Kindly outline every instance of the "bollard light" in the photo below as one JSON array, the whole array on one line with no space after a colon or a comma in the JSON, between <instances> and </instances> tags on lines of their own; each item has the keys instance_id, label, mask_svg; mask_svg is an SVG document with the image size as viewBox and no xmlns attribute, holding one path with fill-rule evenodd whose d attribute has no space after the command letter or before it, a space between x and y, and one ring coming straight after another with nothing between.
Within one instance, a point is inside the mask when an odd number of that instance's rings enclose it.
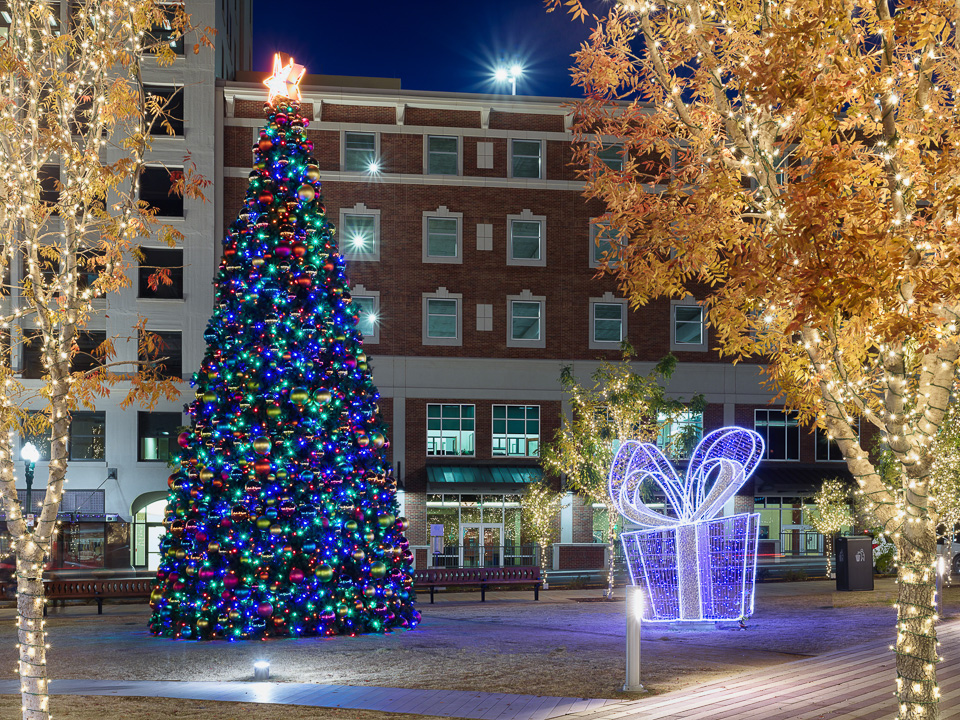
<instances>
[{"instance_id":1,"label":"bollard light","mask_svg":"<svg viewBox=\"0 0 960 720\"><path fill-rule=\"evenodd\" d=\"M626 642L626 676L623 692L643 692L644 688L640 681L640 652L642 605L642 592L639 586L629 585L625 588Z\"/></svg>"},{"instance_id":2,"label":"bollard light","mask_svg":"<svg viewBox=\"0 0 960 720\"><path fill-rule=\"evenodd\" d=\"M269 661L263 660L259 660L254 663L254 681L265 681L269 679L270 667Z\"/></svg>"}]
</instances>

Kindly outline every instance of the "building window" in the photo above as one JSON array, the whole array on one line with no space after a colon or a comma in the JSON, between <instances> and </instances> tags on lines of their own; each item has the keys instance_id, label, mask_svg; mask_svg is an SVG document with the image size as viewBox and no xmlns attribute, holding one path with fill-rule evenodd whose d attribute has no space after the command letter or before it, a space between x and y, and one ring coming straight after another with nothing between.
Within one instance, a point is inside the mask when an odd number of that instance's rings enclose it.
<instances>
[{"instance_id":1,"label":"building window","mask_svg":"<svg viewBox=\"0 0 960 720\"><path fill-rule=\"evenodd\" d=\"M427 335L431 338L456 338L456 330L458 309L456 300L440 299L427 299L428 328Z\"/></svg>"},{"instance_id":2,"label":"building window","mask_svg":"<svg viewBox=\"0 0 960 720\"><path fill-rule=\"evenodd\" d=\"M343 171L375 172L377 168L377 142L378 138L376 133L354 132L344 132L343 159Z\"/></svg>"},{"instance_id":3,"label":"building window","mask_svg":"<svg viewBox=\"0 0 960 720\"><path fill-rule=\"evenodd\" d=\"M140 367L144 370L156 370L159 376L169 378L181 378L183 373L182 366L182 333L178 331L147 331L145 336L141 336L141 346L139 350L139 361L146 364Z\"/></svg>"},{"instance_id":4,"label":"building window","mask_svg":"<svg viewBox=\"0 0 960 720\"><path fill-rule=\"evenodd\" d=\"M816 448L815 457L815 461L834 462L843 462L845 459L836 441L828 437L828 432L818 427L815 431L815 444ZM858 417L853 428L858 438L860 434L860 420Z\"/></svg>"},{"instance_id":5,"label":"building window","mask_svg":"<svg viewBox=\"0 0 960 720\"><path fill-rule=\"evenodd\" d=\"M160 217L184 217L184 204L182 195L175 189L182 179L183 175L183 168L171 168L156 166L145 166L142 171L139 183L139 198L151 208L156 210L156 215Z\"/></svg>"},{"instance_id":6,"label":"building window","mask_svg":"<svg viewBox=\"0 0 960 720\"><path fill-rule=\"evenodd\" d=\"M520 295L507 297L507 316L508 320L507 337L507 346L512 347L526 347L541 348L545 347L544 318L545 297L539 296L533 296L529 290L524 290Z\"/></svg>"},{"instance_id":7,"label":"building window","mask_svg":"<svg viewBox=\"0 0 960 720\"><path fill-rule=\"evenodd\" d=\"M613 144L602 148L597 151L596 155L599 160L611 170L619 172L623 170L624 163L623 152L623 146L619 144Z\"/></svg>"},{"instance_id":8,"label":"building window","mask_svg":"<svg viewBox=\"0 0 960 720\"><path fill-rule=\"evenodd\" d=\"M380 211L368 209L362 202L352 208L340 210L340 250L348 261L380 261Z\"/></svg>"},{"instance_id":9,"label":"building window","mask_svg":"<svg viewBox=\"0 0 960 720\"><path fill-rule=\"evenodd\" d=\"M52 207L56 205L60 199L61 180L60 179L60 166L55 164L47 164L41 166L38 171L37 176L40 187L40 201L43 205Z\"/></svg>"},{"instance_id":10,"label":"building window","mask_svg":"<svg viewBox=\"0 0 960 720\"><path fill-rule=\"evenodd\" d=\"M105 412L74 412L72 416L69 447L69 454L70 460L103 460L105 456Z\"/></svg>"},{"instance_id":11,"label":"building window","mask_svg":"<svg viewBox=\"0 0 960 720\"><path fill-rule=\"evenodd\" d=\"M427 174L459 175L459 138L454 136L427 136Z\"/></svg>"},{"instance_id":12,"label":"building window","mask_svg":"<svg viewBox=\"0 0 960 720\"><path fill-rule=\"evenodd\" d=\"M504 405L493 405L492 456L539 457L540 406Z\"/></svg>"},{"instance_id":13,"label":"building window","mask_svg":"<svg viewBox=\"0 0 960 720\"><path fill-rule=\"evenodd\" d=\"M181 29L174 29L174 19L176 12L176 6L172 3L158 3L158 5L167 5L169 6L165 11L166 18L158 24L151 27L148 49L151 49L158 45L168 44L175 54L180 56L184 55L184 40Z\"/></svg>"},{"instance_id":14,"label":"building window","mask_svg":"<svg viewBox=\"0 0 960 720\"><path fill-rule=\"evenodd\" d=\"M590 318L591 330L589 347L596 349L614 349L619 347L621 342L626 338L626 314L627 308L625 299L617 299L609 292L601 298L590 298Z\"/></svg>"},{"instance_id":15,"label":"building window","mask_svg":"<svg viewBox=\"0 0 960 720\"><path fill-rule=\"evenodd\" d=\"M445 288L441 287L434 293L423 294L423 307L422 344L427 345L462 345L462 295L449 293Z\"/></svg>"},{"instance_id":16,"label":"building window","mask_svg":"<svg viewBox=\"0 0 960 720\"><path fill-rule=\"evenodd\" d=\"M177 441L179 429L183 424L181 413L172 412L138 412L138 461L158 461L167 462L177 451Z\"/></svg>"},{"instance_id":17,"label":"building window","mask_svg":"<svg viewBox=\"0 0 960 720\"><path fill-rule=\"evenodd\" d=\"M423 213L423 249L422 258L423 262L446 263L462 263L462 213L450 213L446 206L441 206L435 211L428 211Z\"/></svg>"},{"instance_id":18,"label":"building window","mask_svg":"<svg viewBox=\"0 0 960 720\"><path fill-rule=\"evenodd\" d=\"M364 344L379 344L380 314L380 293L376 291L369 291L361 285L356 285L353 290L352 297L353 304L356 308L358 317L357 327L363 337Z\"/></svg>"},{"instance_id":19,"label":"building window","mask_svg":"<svg viewBox=\"0 0 960 720\"><path fill-rule=\"evenodd\" d=\"M183 251L179 249L139 248L142 255L138 269L138 297L142 299L183 299Z\"/></svg>"},{"instance_id":20,"label":"building window","mask_svg":"<svg viewBox=\"0 0 960 720\"><path fill-rule=\"evenodd\" d=\"M707 347L707 338L704 309L693 300L671 301L671 350L684 351L705 351Z\"/></svg>"},{"instance_id":21,"label":"building window","mask_svg":"<svg viewBox=\"0 0 960 720\"><path fill-rule=\"evenodd\" d=\"M31 331L24 331L23 340L21 347L21 378L26 379L40 379L48 373L43 363L42 353L43 341L40 331L35 330Z\"/></svg>"},{"instance_id":22,"label":"building window","mask_svg":"<svg viewBox=\"0 0 960 720\"><path fill-rule=\"evenodd\" d=\"M797 413L780 410L755 410L754 430L763 437L766 448L766 458L773 460L799 460L800 434L800 426Z\"/></svg>"},{"instance_id":23,"label":"building window","mask_svg":"<svg viewBox=\"0 0 960 720\"><path fill-rule=\"evenodd\" d=\"M661 415L657 420L662 424L656 445L663 451L676 459L688 459L703 435L703 412L683 411L672 417Z\"/></svg>"},{"instance_id":24,"label":"building window","mask_svg":"<svg viewBox=\"0 0 960 720\"><path fill-rule=\"evenodd\" d=\"M618 258L625 243L622 239L612 232L608 222L599 222L591 219L590 226L590 245L589 266L594 269L606 264L612 267L616 266Z\"/></svg>"},{"instance_id":25,"label":"building window","mask_svg":"<svg viewBox=\"0 0 960 720\"><path fill-rule=\"evenodd\" d=\"M535 216L530 210L526 209L519 215L508 215L507 265L537 266L542 267L546 265L545 243L546 227L546 216Z\"/></svg>"},{"instance_id":26,"label":"building window","mask_svg":"<svg viewBox=\"0 0 960 720\"><path fill-rule=\"evenodd\" d=\"M49 461L51 457L51 445L50 436L51 428L43 413L37 412L27 412L20 433L20 448L30 441L39 453L39 461Z\"/></svg>"},{"instance_id":27,"label":"building window","mask_svg":"<svg viewBox=\"0 0 960 720\"><path fill-rule=\"evenodd\" d=\"M101 347L106 342L106 331L78 331L75 337L76 344L78 349L71 359L71 372L89 372L101 366L104 360Z\"/></svg>"},{"instance_id":28,"label":"building window","mask_svg":"<svg viewBox=\"0 0 960 720\"><path fill-rule=\"evenodd\" d=\"M533 178L537 179L541 177L541 163L542 145L539 140L516 140L511 140L511 177L518 178Z\"/></svg>"},{"instance_id":29,"label":"building window","mask_svg":"<svg viewBox=\"0 0 960 720\"><path fill-rule=\"evenodd\" d=\"M144 91L146 103L147 121L150 127L150 134L154 136L184 136L184 90L175 86L149 85L144 84Z\"/></svg>"},{"instance_id":30,"label":"building window","mask_svg":"<svg viewBox=\"0 0 960 720\"><path fill-rule=\"evenodd\" d=\"M470 456L474 455L475 428L475 406L455 404L427 404L427 456L445 456L449 455Z\"/></svg>"}]
</instances>

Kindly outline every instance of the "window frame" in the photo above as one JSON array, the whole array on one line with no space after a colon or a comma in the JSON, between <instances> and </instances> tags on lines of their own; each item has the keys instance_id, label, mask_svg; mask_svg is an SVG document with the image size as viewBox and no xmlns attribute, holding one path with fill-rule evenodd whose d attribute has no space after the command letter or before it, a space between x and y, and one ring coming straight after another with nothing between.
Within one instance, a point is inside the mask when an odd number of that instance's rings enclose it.
<instances>
[{"instance_id":1,"label":"window frame","mask_svg":"<svg viewBox=\"0 0 960 720\"><path fill-rule=\"evenodd\" d=\"M463 156L462 149L463 142L461 137L457 135L426 134L423 145L424 149L424 175L432 175L444 177L457 177L463 175L462 156ZM432 172L430 163L433 155L450 155L451 153L444 151L433 151L430 147L430 141L435 138L439 139L454 140L456 145L455 156L455 164L456 170L454 173L438 172Z\"/></svg>"},{"instance_id":2,"label":"window frame","mask_svg":"<svg viewBox=\"0 0 960 720\"><path fill-rule=\"evenodd\" d=\"M185 268L183 248L140 247L140 251L143 255L143 261L138 260L137 269L137 300L166 300L183 301L185 297L184 292L184 272ZM169 288L169 292L179 292L179 294L169 297L163 297L152 292L149 287L148 277L158 270L149 268L171 268L170 276L173 284L168 286L159 283L157 293L161 293L161 288ZM154 263L149 260L146 253L179 253L179 264L173 265L162 265L158 262Z\"/></svg>"},{"instance_id":3,"label":"window frame","mask_svg":"<svg viewBox=\"0 0 960 720\"><path fill-rule=\"evenodd\" d=\"M138 199L147 202L150 207L158 207L157 218L162 218L166 221L183 220L186 216L186 197L169 192L173 184L172 175L178 172L182 175L184 171L183 166L169 166L151 163L146 163L143 167L141 174L138 180ZM179 205L179 214L163 214L164 207L160 205L152 205L150 200L143 197L144 187L144 182L148 172L161 171L165 172L170 180L170 184L167 188L167 192L163 197L175 206Z\"/></svg>"},{"instance_id":4,"label":"window frame","mask_svg":"<svg viewBox=\"0 0 960 720\"><path fill-rule=\"evenodd\" d=\"M534 405L508 404L494 403L491 408L491 457L540 458L539 454L542 425L541 405ZM524 408L524 416L522 420L524 427L524 432L520 435L513 434L514 439L523 437L524 454L510 453L509 448L511 437L509 430L509 408ZM528 435L527 425L531 420L526 414L531 408L536 408L537 433L534 439L537 448L533 454L529 452L531 439L535 436ZM501 453L497 452L497 438L502 436L505 450ZM498 435L496 430L498 420L503 422L504 432ZM504 418L496 418L497 408L504 408Z\"/></svg>"},{"instance_id":5,"label":"window frame","mask_svg":"<svg viewBox=\"0 0 960 720\"><path fill-rule=\"evenodd\" d=\"M339 212L339 221L337 237L339 250L345 259L350 262L378 262L381 258L381 237L380 210L368 208L364 203L360 202L350 208L341 208ZM358 253L357 251L344 248L340 241L345 238L346 218L355 216L372 217L374 227L373 250L368 253ZM343 234L339 231L344 228Z\"/></svg>"},{"instance_id":6,"label":"window frame","mask_svg":"<svg viewBox=\"0 0 960 720\"><path fill-rule=\"evenodd\" d=\"M628 316L628 306L626 298L615 298L612 293L608 292L601 297L589 297L589 337L588 348L593 349L607 349L618 350L621 346L622 342L628 338L627 320ZM615 305L621 308L620 319L621 338L617 341L610 341L598 340L596 334L596 309L598 305Z\"/></svg>"},{"instance_id":7,"label":"window frame","mask_svg":"<svg viewBox=\"0 0 960 720\"><path fill-rule=\"evenodd\" d=\"M463 264L463 213L450 212L446 205L441 205L435 211L422 211L422 262L427 263ZM432 219L443 220L452 220L456 222L455 239L456 252L452 256L430 255L430 223Z\"/></svg>"},{"instance_id":8,"label":"window frame","mask_svg":"<svg viewBox=\"0 0 960 720\"><path fill-rule=\"evenodd\" d=\"M354 304L357 304L358 309L357 298L369 298L373 301L374 313L376 318L373 322L374 331L370 334L363 333L359 321L356 327L362 334L363 341L364 345L373 344L379 344L380 340L380 291L367 290L362 284L358 284L351 290L351 296Z\"/></svg>"},{"instance_id":9,"label":"window frame","mask_svg":"<svg viewBox=\"0 0 960 720\"><path fill-rule=\"evenodd\" d=\"M600 268L605 266L602 257L598 257L598 252L602 246L598 245L598 238L602 229L611 227L608 221L601 221L597 218L591 218L589 228L589 244L588 266L591 268ZM601 242L606 243L611 250L614 246L614 241L608 237L599 238ZM606 263L606 267L614 268L619 265L619 260L613 260Z\"/></svg>"},{"instance_id":10,"label":"window frame","mask_svg":"<svg viewBox=\"0 0 960 720\"><path fill-rule=\"evenodd\" d=\"M183 333L182 329L164 329L146 328L146 332L148 332L159 337L161 342L165 344L171 336L176 335L179 342L179 358L166 361L155 366L157 369L160 377L167 379L183 379ZM138 350L138 361L143 362L152 362L150 358L140 355ZM166 349L159 349L157 353L157 357L163 357L166 352ZM176 374L171 371L179 369L179 374ZM162 366L163 370L159 370Z\"/></svg>"},{"instance_id":11,"label":"window frame","mask_svg":"<svg viewBox=\"0 0 960 720\"><path fill-rule=\"evenodd\" d=\"M427 403L425 408L426 426L426 440L425 453L426 457L476 457L476 405L469 403ZM439 419L441 423L439 440L442 442L444 438L443 420L453 418L445 418L443 412L446 407L460 407L458 418L460 423L460 429L456 431L450 431L459 433L472 432L471 453L459 453L431 452L431 434L430 421ZM430 407L440 407L440 414L438 418L430 418ZM463 429L464 419L472 420L473 429L468 431ZM471 408L473 415L469 418L464 418L463 411L465 407Z\"/></svg>"},{"instance_id":12,"label":"window frame","mask_svg":"<svg viewBox=\"0 0 960 720\"><path fill-rule=\"evenodd\" d=\"M511 138L509 152L509 177L518 179L533 180L544 179L544 142L542 139L530 138ZM529 158L534 156L526 155L517 155L515 147L517 142L524 143L537 143L539 147L538 155L536 156L538 163L538 174L535 176L517 175L515 171L515 165L518 158Z\"/></svg>"},{"instance_id":13,"label":"window frame","mask_svg":"<svg viewBox=\"0 0 960 720\"><path fill-rule=\"evenodd\" d=\"M179 104L180 116L167 119L174 131L174 135L170 135L163 126L160 116L156 116L157 120L151 125L150 138L155 139L162 138L173 139L185 137L186 124L185 120L186 110L185 86L171 83L157 83L152 82L143 84L144 98L148 94L155 94L158 89L164 92L169 92L172 99L168 99L168 114L172 104L175 109ZM180 132L176 132L178 122Z\"/></svg>"},{"instance_id":14,"label":"window frame","mask_svg":"<svg viewBox=\"0 0 960 720\"><path fill-rule=\"evenodd\" d=\"M137 462L150 463L168 463L170 456L176 454L176 450L177 436L171 432L170 439L170 444L167 451L167 457L145 458L143 450L143 442L147 437L144 432L144 421L146 417L153 416L176 416L178 420L176 427L178 428L185 425L182 413L171 411L137 411ZM151 436L156 440L159 436L155 434Z\"/></svg>"},{"instance_id":15,"label":"window frame","mask_svg":"<svg viewBox=\"0 0 960 720\"><path fill-rule=\"evenodd\" d=\"M842 452L835 440L830 440L827 435L827 431L816 426L814 436L814 458L815 462L845 462ZM861 417L856 417L855 431L859 440L861 429ZM821 449L825 444L827 452L827 457L821 457ZM831 457L835 451L840 457Z\"/></svg>"},{"instance_id":16,"label":"window frame","mask_svg":"<svg viewBox=\"0 0 960 720\"><path fill-rule=\"evenodd\" d=\"M616 142L606 143L600 142L597 150L595 153L595 158L609 170L615 172L622 172L625 163L625 159L623 154L625 145L621 142ZM601 153L612 151L617 152L617 158L612 161L620 164L619 167L612 167L607 158L602 157Z\"/></svg>"},{"instance_id":17,"label":"window frame","mask_svg":"<svg viewBox=\"0 0 960 720\"><path fill-rule=\"evenodd\" d=\"M661 427L656 440L656 445L665 455L673 437L682 433L684 425L696 425L699 429L698 443L703 438L704 422L704 411L697 411L685 410L672 420ZM670 457L675 460L686 460L690 459L690 454L681 454L671 453ZM668 419L662 415L658 419L658 423ZM690 448L691 453L695 448L696 444Z\"/></svg>"},{"instance_id":18,"label":"window frame","mask_svg":"<svg viewBox=\"0 0 960 720\"><path fill-rule=\"evenodd\" d=\"M799 462L801 455L800 447L801 445L800 424L798 420L798 414L794 411L787 411L782 407L777 408L758 408L754 410L754 431L760 434L764 440L764 454L763 459L781 462ZM780 413L784 415L783 434L784 457L771 457L770 452L771 446L770 439L770 413ZM788 457L790 453L790 441L788 433L791 429L789 421L792 417L795 422L795 440L796 454L795 458ZM761 412L765 418L763 423L758 422ZM762 432L760 428L765 428Z\"/></svg>"},{"instance_id":19,"label":"window frame","mask_svg":"<svg viewBox=\"0 0 960 720\"><path fill-rule=\"evenodd\" d=\"M525 209L519 214L507 216L506 265L511 266L546 267L546 251L547 219L545 215L534 215L531 210ZM539 258L514 258L514 222L538 222L540 226L539 253Z\"/></svg>"},{"instance_id":20,"label":"window frame","mask_svg":"<svg viewBox=\"0 0 960 720\"><path fill-rule=\"evenodd\" d=\"M372 158L372 162L379 163L380 153L380 133L375 131L357 130L343 130L341 134L341 140L340 171L345 172L370 173L369 162L366 167L359 169L348 167L348 152L349 148L347 146L348 140L347 135L372 135L374 139L374 145Z\"/></svg>"},{"instance_id":21,"label":"window frame","mask_svg":"<svg viewBox=\"0 0 960 720\"><path fill-rule=\"evenodd\" d=\"M546 296L535 296L528 290L524 290L521 294L508 296L506 300L506 347L525 348L545 348L546 336ZM539 337L535 339L518 339L513 337L514 303L539 304Z\"/></svg>"},{"instance_id":22,"label":"window frame","mask_svg":"<svg viewBox=\"0 0 960 720\"><path fill-rule=\"evenodd\" d=\"M105 411L78 411L72 413L71 417L70 436L68 451L69 462L106 462L106 445L107 439L106 416ZM100 427L102 427L103 453L103 457L78 457L74 455L75 447L75 441L79 437L74 428L75 422L79 419L96 419L96 415L102 417L103 421ZM92 434L88 437L91 439L90 445L93 444L92 440L96 435Z\"/></svg>"},{"instance_id":23,"label":"window frame","mask_svg":"<svg viewBox=\"0 0 960 720\"><path fill-rule=\"evenodd\" d=\"M461 346L463 341L463 325L462 321L463 307L462 294L449 293L445 287L440 287L435 293L422 293L422 334L421 341L423 345L432 346ZM435 337L429 335L429 304L431 300L451 300L456 302L456 337Z\"/></svg>"},{"instance_id":24,"label":"window frame","mask_svg":"<svg viewBox=\"0 0 960 720\"><path fill-rule=\"evenodd\" d=\"M669 321L670 325L670 351L703 352L708 351L708 330L706 320L706 310L702 305L692 298L681 300L671 300ZM679 307L687 308L696 306L700 311L701 343L677 343L677 309ZM692 321L681 321L687 323Z\"/></svg>"}]
</instances>

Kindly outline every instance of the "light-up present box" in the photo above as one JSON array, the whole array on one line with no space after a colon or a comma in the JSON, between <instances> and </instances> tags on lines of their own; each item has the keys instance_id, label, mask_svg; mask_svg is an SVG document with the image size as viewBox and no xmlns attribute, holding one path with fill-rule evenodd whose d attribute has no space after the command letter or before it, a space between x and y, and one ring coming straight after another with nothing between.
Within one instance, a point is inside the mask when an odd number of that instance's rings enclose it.
<instances>
[{"instance_id":1,"label":"light-up present box","mask_svg":"<svg viewBox=\"0 0 960 720\"><path fill-rule=\"evenodd\" d=\"M669 462L655 445L628 440L618 449L609 474L609 491L621 515L645 529L620 534L632 582L643 589L643 620L656 622L734 620L753 614L759 515L750 513L717 518L726 503L748 479L764 454L762 437L754 431L733 427L714 431L703 438L692 454L684 482L680 480ZM647 507L641 496L643 486L655 485L673 511L673 517Z\"/></svg>"}]
</instances>

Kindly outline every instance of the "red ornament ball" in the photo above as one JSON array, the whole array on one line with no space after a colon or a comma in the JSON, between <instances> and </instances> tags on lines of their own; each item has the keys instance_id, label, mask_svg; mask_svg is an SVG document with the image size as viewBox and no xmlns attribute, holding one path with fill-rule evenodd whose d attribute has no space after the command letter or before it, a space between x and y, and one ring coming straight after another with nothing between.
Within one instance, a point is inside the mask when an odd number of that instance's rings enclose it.
<instances>
[{"instance_id":1,"label":"red ornament ball","mask_svg":"<svg viewBox=\"0 0 960 720\"><path fill-rule=\"evenodd\" d=\"M183 448L187 448L189 444L190 438L188 431L183 431L178 437L178 441L179 445Z\"/></svg>"},{"instance_id":2,"label":"red ornament ball","mask_svg":"<svg viewBox=\"0 0 960 720\"><path fill-rule=\"evenodd\" d=\"M261 618L265 619L269 617L273 614L274 609L271 603L267 602L261 602L258 607L258 614Z\"/></svg>"}]
</instances>

